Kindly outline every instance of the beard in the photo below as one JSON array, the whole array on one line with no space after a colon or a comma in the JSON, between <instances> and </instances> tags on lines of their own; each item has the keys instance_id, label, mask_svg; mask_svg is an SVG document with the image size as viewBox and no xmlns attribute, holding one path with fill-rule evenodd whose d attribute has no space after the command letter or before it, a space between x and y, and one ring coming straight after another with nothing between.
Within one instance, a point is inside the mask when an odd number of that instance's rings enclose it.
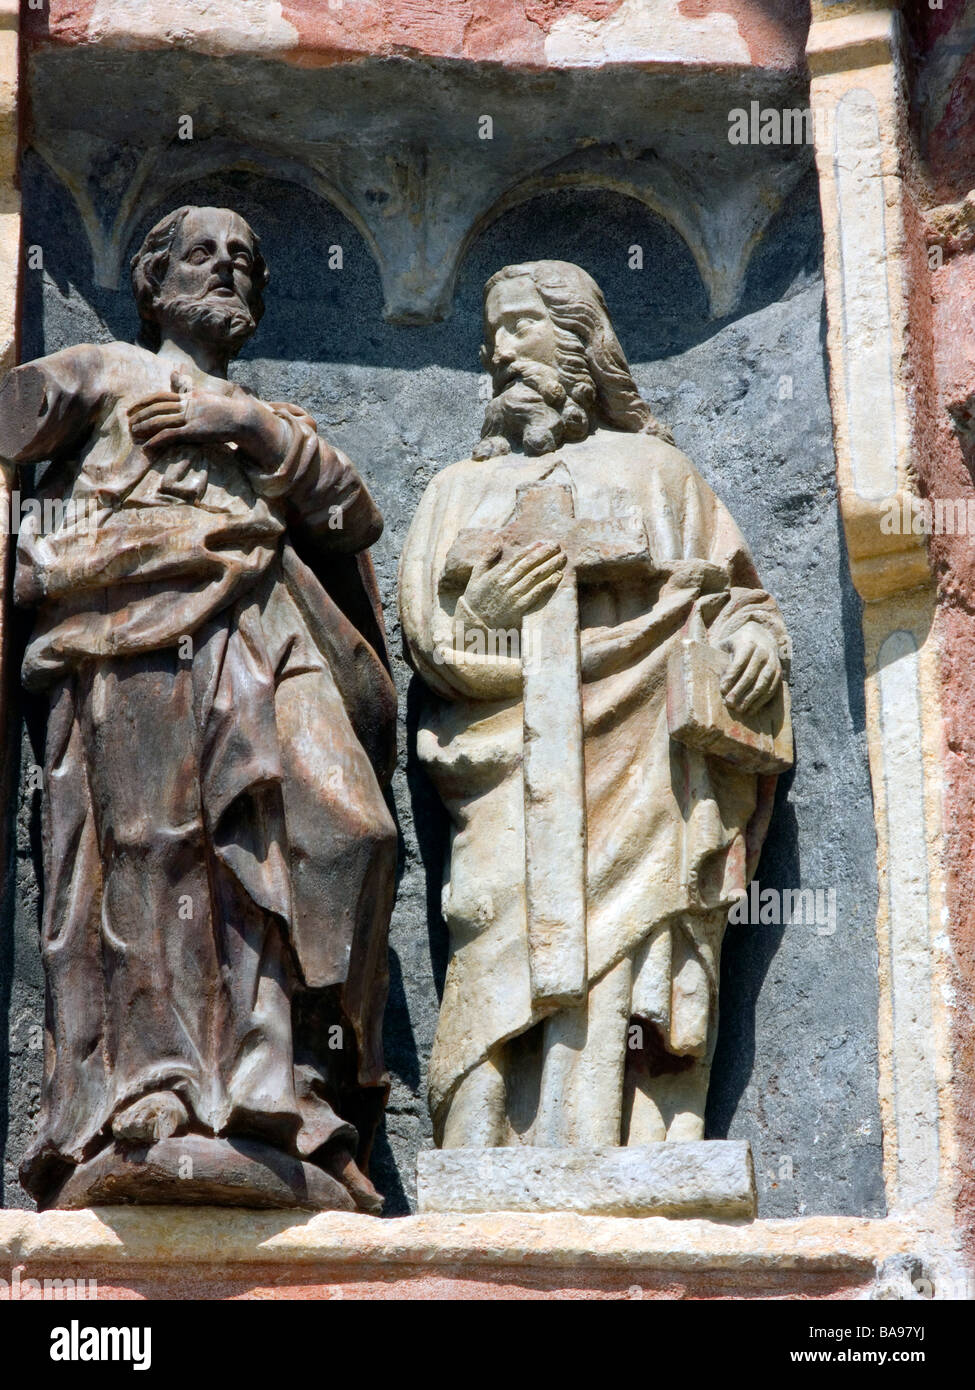
<instances>
[{"instance_id":1,"label":"beard","mask_svg":"<svg viewBox=\"0 0 975 1390\"><path fill-rule=\"evenodd\" d=\"M256 320L247 305L240 298L173 295L160 304L160 322L175 325L185 336L228 347L234 356L256 329Z\"/></svg>"},{"instance_id":2,"label":"beard","mask_svg":"<svg viewBox=\"0 0 975 1390\"><path fill-rule=\"evenodd\" d=\"M472 452L473 459L485 459L509 452L512 446L521 446L527 455L539 455L553 451L564 443L584 439L591 429L590 409L595 399L595 387L589 374L571 379L563 372L551 366L526 360L517 360L512 366L500 390L486 407L481 439Z\"/></svg>"}]
</instances>

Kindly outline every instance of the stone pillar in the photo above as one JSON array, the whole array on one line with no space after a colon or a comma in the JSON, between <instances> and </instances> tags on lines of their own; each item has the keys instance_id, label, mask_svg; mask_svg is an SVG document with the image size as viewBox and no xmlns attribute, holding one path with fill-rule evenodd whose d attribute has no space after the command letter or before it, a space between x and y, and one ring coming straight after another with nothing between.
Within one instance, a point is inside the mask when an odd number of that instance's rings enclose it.
<instances>
[{"instance_id":1,"label":"stone pillar","mask_svg":"<svg viewBox=\"0 0 975 1390\"><path fill-rule=\"evenodd\" d=\"M866 730L875 804L879 873L880 1084L887 1197L892 1211L918 1211L950 1202L952 1122L949 1086L950 1032L945 1003L948 968L942 927L943 893L940 853L942 785L940 679L933 625L936 593L923 536L912 532L921 428L914 398L928 388L930 354L923 335L924 248L910 182L900 14L868 3L817 7L807 47L823 220L829 358L839 499L855 586L862 598L866 675Z\"/></svg>"},{"instance_id":2,"label":"stone pillar","mask_svg":"<svg viewBox=\"0 0 975 1390\"><path fill-rule=\"evenodd\" d=\"M21 202L18 182L19 120L19 0L0 0L0 376L4 375L17 361L19 347L21 243ZM0 459L0 615L8 608L7 594L12 570L12 541L9 524L12 469ZM8 676L6 669L7 625L0 619L0 730L6 735ZM7 757L0 772L0 792L6 801L16 788ZM5 829L0 834L0 852L6 864Z\"/></svg>"}]
</instances>

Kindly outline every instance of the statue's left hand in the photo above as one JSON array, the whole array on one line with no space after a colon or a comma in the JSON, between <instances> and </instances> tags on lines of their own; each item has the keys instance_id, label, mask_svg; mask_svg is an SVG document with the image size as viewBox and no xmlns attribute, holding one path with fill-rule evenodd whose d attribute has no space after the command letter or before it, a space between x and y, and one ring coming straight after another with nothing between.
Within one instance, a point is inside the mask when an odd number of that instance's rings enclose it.
<instances>
[{"instance_id":1,"label":"statue's left hand","mask_svg":"<svg viewBox=\"0 0 975 1390\"><path fill-rule=\"evenodd\" d=\"M782 668L776 643L773 636L761 624L750 622L745 624L730 638L720 644L730 655L728 668L721 681L721 691L726 703L733 712L744 715L761 708L776 694L782 682Z\"/></svg>"},{"instance_id":2,"label":"statue's left hand","mask_svg":"<svg viewBox=\"0 0 975 1390\"><path fill-rule=\"evenodd\" d=\"M157 448L172 444L245 443L252 428L252 403L249 398L236 395L225 395L203 390L192 389L185 392L159 390L130 405L127 413L130 431L134 440L148 448Z\"/></svg>"}]
</instances>

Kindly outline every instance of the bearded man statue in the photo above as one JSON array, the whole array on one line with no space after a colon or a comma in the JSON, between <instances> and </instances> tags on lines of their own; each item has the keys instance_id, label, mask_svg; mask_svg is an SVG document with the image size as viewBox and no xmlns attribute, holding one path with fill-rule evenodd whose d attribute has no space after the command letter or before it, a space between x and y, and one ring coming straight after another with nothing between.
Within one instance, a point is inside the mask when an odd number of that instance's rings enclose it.
<instances>
[{"instance_id":1,"label":"bearded man statue","mask_svg":"<svg viewBox=\"0 0 975 1390\"><path fill-rule=\"evenodd\" d=\"M716 1033L720 947L729 910L744 894L768 826L776 777L792 756L783 682L789 644L780 611L761 583L735 520L640 397L595 281L574 264L541 261L504 267L485 285L482 363L494 382L479 444L430 483L413 522L400 566L400 608L409 658L427 689L416 748L450 815L450 843L442 902L451 949L429 1076L436 1142L445 1149L506 1147L587 1148L701 1140ZM529 626L541 650L528 652Z\"/></svg>"},{"instance_id":2,"label":"bearded man statue","mask_svg":"<svg viewBox=\"0 0 975 1390\"><path fill-rule=\"evenodd\" d=\"M369 549L381 533L382 518L350 461L318 437L314 422L295 404L267 404L227 379L228 364L258 326L268 274L255 232L231 210L187 205L153 226L131 265L144 342L74 346L11 371L0 389L0 454L17 464L51 461L40 488L44 520L21 528L14 598L37 615L23 664L24 683L48 705L43 777L43 956L47 985L45 1060L38 1133L22 1168L23 1181L42 1206L78 1206L117 1201L207 1202L378 1211L382 1202L365 1173L369 1147L387 1092L379 1034L387 986L386 936L392 899L396 833L382 792L392 767L395 706Z\"/></svg>"}]
</instances>

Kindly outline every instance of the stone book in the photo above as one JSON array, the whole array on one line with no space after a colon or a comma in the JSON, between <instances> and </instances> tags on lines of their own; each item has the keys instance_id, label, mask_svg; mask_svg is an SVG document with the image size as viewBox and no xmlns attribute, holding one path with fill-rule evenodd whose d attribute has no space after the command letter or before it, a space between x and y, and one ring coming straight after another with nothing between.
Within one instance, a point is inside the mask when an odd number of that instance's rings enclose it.
<instances>
[{"instance_id":1,"label":"stone book","mask_svg":"<svg viewBox=\"0 0 975 1390\"><path fill-rule=\"evenodd\" d=\"M789 689L784 681L775 697L766 705L748 715L733 716L721 694L720 683L728 662L728 655L706 641L693 637L684 637L672 653L668 665L667 714L669 731L674 740L709 756L720 757L747 771L762 774L778 774L788 769L794 761Z\"/></svg>"}]
</instances>

